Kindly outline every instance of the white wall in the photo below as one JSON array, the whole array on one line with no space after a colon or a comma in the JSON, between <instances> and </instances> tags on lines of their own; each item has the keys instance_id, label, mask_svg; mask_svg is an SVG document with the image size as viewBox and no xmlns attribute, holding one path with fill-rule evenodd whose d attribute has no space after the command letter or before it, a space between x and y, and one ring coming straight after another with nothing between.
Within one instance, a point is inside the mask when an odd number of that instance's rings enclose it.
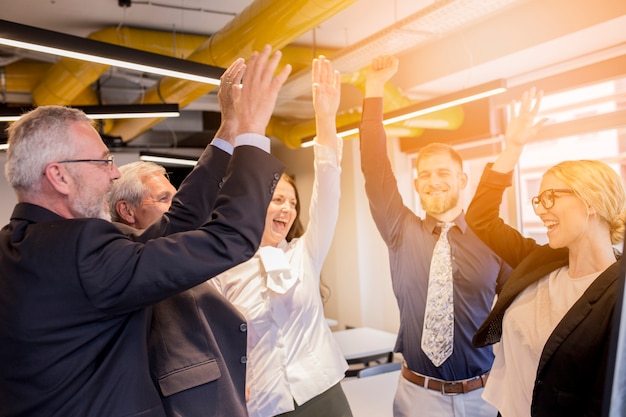
<instances>
[{"instance_id":1,"label":"white wall","mask_svg":"<svg viewBox=\"0 0 626 417\"><path fill-rule=\"evenodd\" d=\"M387 250L370 216L360 165L360 156L358 146L358 139L349 139L344 141L342 168L340 212L334 239L322 272L323 279L331 287L331 297L325 307L326 316L338 320L338 329L347 326L366 326L397 333L399 326L399 318L397 305L391 287ZM287 165L286 172L295 176L303 207L308 207L313 178L313 152L312 148L294 150L274 147L273 152ZM309 216L302 216L305 221Z\"/></svg>"}]
</instances>

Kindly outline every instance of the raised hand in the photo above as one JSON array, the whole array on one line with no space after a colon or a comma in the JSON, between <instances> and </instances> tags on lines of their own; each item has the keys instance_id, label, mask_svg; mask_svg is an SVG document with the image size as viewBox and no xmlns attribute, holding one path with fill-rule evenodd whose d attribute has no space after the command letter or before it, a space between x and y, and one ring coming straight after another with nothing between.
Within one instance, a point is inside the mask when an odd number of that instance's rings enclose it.
<instances>
[{"instance_id":1,"label":"raised hand","mask_svg":"<svg viewBox=\"0 0 626 417\"><path fill-rule=\"evenodd\" d=\"M221 81L217 96L221 113L221 124L215 136L221 139L225 140L234 145L234 140L237 133L238 125L238 116L235 107L235 98L236 92L234 86L240 86L246 67L243 58L237 58L226 70L221 77Z\"/></svg>"},{"instance_id":2,"label":"raised hand","mask_svg":"<svg viewBox=\"0 0 626 417\"><path fill-rule=\"evenodd\" d=\"M239 121L238 134L247 133L255 133L264 135L268 123L274 109L278 93L291 71L291 66L287 65L275 76L274 74L282 56L281 52L277 51L271 54L271 46L266 45L261 52L254 52L248 61L241 85L234 85L235 97L235 105Z\"/></svg>"},{"instance_id":3,"label":"raised hand","mask_svg":"<svg viewBox=\"0 0 626 417\"><path fill-rule=\"evenodd\" d=\"M316 113L316 115L322 117L327 116L331 116L335 117L339 106L341 89L341 83L339 71L333 69L330 61L325 57L321 55L313 60L312 71L312 80L313 102Z\"/></svg>"},{"instance_id":4,"label":"raised hand","mask_svg":"<svg viewBox=\"0 0 626 417\"><path fill-rule=\"evenodd\" d=\"M538 131L548 119L544 118L534 124L534 121L539 110L543 93L542 91L537 91L534 87L524 92L521 101L518 111L516 113L516 103L514 102L509 105L509 109L511 117L506 129L505 140L506 146L522 146L537 134Z\"/></svg>"},{"instance_id":5,"label":"raised hand","mask_svg":"<svg viewBox=\"0 0 626 417\"><path fill-rule=\"evenodd\" d=\"M384 55L374 58L369 68L366 73L366 97L383 97L384 85L397 71L399 62L395 56Z\"/></svg>"},{"instance_id":6,"label":"raised hand","mask_svg":"<svg viewBox=\"0 0 626 417\"><path fill-rule=\"evenodd\" d=\"M507 127L505 137L505 147L492 166L493 171L505 173L512 171L520 157L524 146L528 141L536 135L538 131L545 123L548 119L544 118L534 124L534 120L539 110L543 93L539 91L538 93L534 87L523 93L519 109L519 112L515 110L515 102L510 104L511 119Z\"/></svg>"}]
</instances>

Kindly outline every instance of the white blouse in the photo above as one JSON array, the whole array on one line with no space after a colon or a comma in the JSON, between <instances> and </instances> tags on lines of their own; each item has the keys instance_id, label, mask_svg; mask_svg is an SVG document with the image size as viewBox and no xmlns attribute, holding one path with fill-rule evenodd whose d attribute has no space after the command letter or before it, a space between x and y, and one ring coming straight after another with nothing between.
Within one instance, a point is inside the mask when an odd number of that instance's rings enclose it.
<instances>
[{"instance_id":1,"label":"white blouse","mask_svg":"<svg viewBox=\"0 0 626 417\"><path fill-rule=\"evenodd\" d=\"M315 144L315 178L309 211L309 222L303 236L288 243L284 240L277 248L263 247L249 260L231 269L209 281L246 316L248 324L247 374L246 383L249 389L247 408L251 417L269 417L294 410L293 400L300 405L327 390L342 379L348 366L325 320L319 287L321 269L331 244L337 219L340 193L341 154L336 155L331 148ZM339 151L343 142L338 137Z\"/></svg>"},{"instance_id":2,"label":"white blouse","mask_svg":"<svg viewBox=\"0 0 626 417\"><path fill-rule=\"evenodd\" d=\"M569 267L565 266L554 271L520 293L507 310L503 318L503 330L501 341L494 346L495 359L482 397L499 410L503 417L530 417L532 397L539 362L546 342L558 324L573 305L600 274L600 272L579 278L570 278L568 274Z\"/></svg>"}]
</instances>

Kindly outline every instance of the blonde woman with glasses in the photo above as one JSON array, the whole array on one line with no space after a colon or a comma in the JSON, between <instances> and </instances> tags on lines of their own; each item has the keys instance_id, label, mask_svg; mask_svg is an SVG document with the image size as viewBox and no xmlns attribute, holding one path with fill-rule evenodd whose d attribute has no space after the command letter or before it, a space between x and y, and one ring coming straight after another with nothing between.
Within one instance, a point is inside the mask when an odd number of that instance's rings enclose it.
<instances>
[{"instance_id":1,"label":"blonde woman with glasses","mask_svg":"<svg viewBox=\"0 0 626 417\"><path fill-rule=\"evenodd\" d=\"M537 215L545 226L549 243L541 246L531 238L526 238L499 218L499 208L504 190L512 183L512 172L524 147L546 120L533 124L542 96L533 89L523 94L519 113L509 125L505 138L505 148L493 164L486 167L466 216L467 223L484 242L514 268L503 288L491 313L476 333L473 342L478 347L500 342L495 348L495 361L483 395L486 401L494 405L503 417L597 416L601 414L610 336L619 274L619 256L613 246L623 240L625 224L625 191L619 175L605 163L591 160L564 161L550 168L543 175L538 195L530 201Z\"/></svg>"}]
</instances>

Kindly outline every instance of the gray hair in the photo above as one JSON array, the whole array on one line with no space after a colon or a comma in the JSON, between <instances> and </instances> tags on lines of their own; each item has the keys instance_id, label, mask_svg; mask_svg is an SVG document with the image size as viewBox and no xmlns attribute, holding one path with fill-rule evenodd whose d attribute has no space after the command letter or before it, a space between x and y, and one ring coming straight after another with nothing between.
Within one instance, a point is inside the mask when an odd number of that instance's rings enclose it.
<instances>
[{"instance_id":1,"label":"gray hair","mask_svg":"<svg viewBox=\"0 0 626 417\"><path fill-rule=\"evenodd\" d=\"M107 196L112 221L121 223L121 219L116 209L116 205L118 201L125 200L132 206L137 207L141 205L145 193L149 191L148 187L143 182L143 177L154 175L162 175L167 177L165 168L155 163L146 161L137 161L119 167L120 174L120 178L114 181L111 189Z\"/></svg>"},{"instance_id":2,"label":"gray hair","mask_svg":"<svg viewBox=\"0 0 626 417\"><path fill-rule=\"evenodd\" d=\"M19 193L30 194L39 192L41 188L41 179L47 165L53 162L65 159L70 159L73 155L75 146L70 133L70 127L75 123L86 123L93 125L92 121L80 110L62 106L41 106L23 115L19 120L10 125L7 130L9 147L7 153L7 161L5 167L5 177L14 190Z\"/></svg>"}]
</instances>

